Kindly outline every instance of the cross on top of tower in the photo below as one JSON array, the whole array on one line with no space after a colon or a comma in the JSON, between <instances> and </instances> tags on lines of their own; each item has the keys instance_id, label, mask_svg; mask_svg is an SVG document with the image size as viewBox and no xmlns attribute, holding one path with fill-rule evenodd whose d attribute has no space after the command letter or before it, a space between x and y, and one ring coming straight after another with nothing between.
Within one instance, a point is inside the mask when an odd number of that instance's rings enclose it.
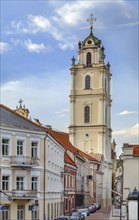
<instances>
[{"instance_id":1,"label":"cross on top of tower","mask_svg":"<svg viewBox=\"0 0 139 220\"><path fill-rule=\"evenodd\" d=\"M18 101L20 105L19 107L22 108L23 99L22 101L21 97L19 101Z\"/></svg>"},{"instance_id":2,"label":"cross on top of tower","mask_svg":"<svg viewBox=\"0 0 139 220\"><path fill-rule=\"evenodd\" d=\"M93 24L97 19L94 17L93 16L92 12L90 15L90 18L87 19L87 22L90 23L90 34L92 34Z\"/></svg>"}]
</instances>

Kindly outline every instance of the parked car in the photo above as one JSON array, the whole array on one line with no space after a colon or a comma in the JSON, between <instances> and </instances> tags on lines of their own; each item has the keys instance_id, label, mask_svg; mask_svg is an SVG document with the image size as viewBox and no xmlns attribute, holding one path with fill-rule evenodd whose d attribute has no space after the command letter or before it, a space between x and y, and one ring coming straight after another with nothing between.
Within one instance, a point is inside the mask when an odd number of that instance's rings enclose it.
<instances>
[{"instance_id":1,"label":"parked car","mask_svg":"<svg viewBox=\"0 0 139 220\"><path fill-rule=\"evenodd\" d=\"M68 216L60 216L59 218L58 216L56 220L70 220L70 217Z\"/></svg>"},{"instance_id":2,"label":"parked car","mask_svg":"<svg viewBox=\"0 0 139 220\"><path fill-rule=\"evenodd\" d=\"M84 215L80 212L72 212L71 216L75 216L79 217L79 220L84 220L85 219Z\"/></svg>"},{"instance_id":3,"label":"parked car","mask_svg":"<svg viewBox=\"0 0 139 220\"><path fill-rule=\"evenodd\" d=\"M79 216L73 215L71 217L70 215L70 220L81 220Z\"/></svg>"},{"instance_id":4,"label":"parked car","mask_svg":"<svg viewBox=\"0 0 139 220\"><path fill-rule=\"evenodd\" d=\"M96 212L97 208L95 205L92 205L88 207L88 208L90 212L91 213L92 213Z\"/></svg>"},{"instance_id":5,"label":"parked car","mask_svg":"<svg viewBox=\"0 0 139 220\"><path fill-rule=\"evenodd\" d=\"M82 213L85 217L90 215L89 209L88 208L84 208L82 209L78 209L78 212Z\"/></svg>"},{"instance_id":6,"label":"parked car","mask_svg":"<svg viewBox=\"0 0 139 220\"><path fill-rule=\"evenodd\" d=\"M101 207L101 204L99 203L94 203L91 205L95 205L98 211Z\"/></svg>"}]
</instances>

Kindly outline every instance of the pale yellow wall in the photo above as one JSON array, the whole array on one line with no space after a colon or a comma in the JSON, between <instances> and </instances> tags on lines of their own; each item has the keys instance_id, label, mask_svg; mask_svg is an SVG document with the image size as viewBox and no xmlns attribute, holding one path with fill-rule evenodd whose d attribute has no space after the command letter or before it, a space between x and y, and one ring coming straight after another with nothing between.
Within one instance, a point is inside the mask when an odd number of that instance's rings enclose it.
<instances>
[{"instance_id":1,"label":"pale yellow wall","mask_svg":"<svg viewBox=\"0 0 139 220\"><path fill-rule=\"evenodd\" d=\"M134 157L132 158L128 158L123 161L123 195L124 199L126 199L129 193L129 191L133 191L136 186L137 190L139 189L139 157ZM128 189L125 189L126 188Z\"/></svg>"}]
</instances>

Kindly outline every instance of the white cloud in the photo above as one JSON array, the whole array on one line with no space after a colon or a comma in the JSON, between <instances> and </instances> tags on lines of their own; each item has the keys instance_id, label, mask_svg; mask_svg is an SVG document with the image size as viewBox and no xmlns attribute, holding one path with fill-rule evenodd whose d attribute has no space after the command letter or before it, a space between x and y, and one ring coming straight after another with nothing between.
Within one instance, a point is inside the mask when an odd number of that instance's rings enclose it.
<instances>
[{"instance_id":1,"label":"white cloud","mask_svg":"<svg viewBox=\"0 0 139 220\"><path fill-rule=\"evenodd\" d=\"M72 26L76 26L77 24L83 20L83 14L84 12L91 8L93 9L98 3L95 1L73 1L75 2L70 2L65 4L57 9L56 12L58 16L53 17L54 20L61 23L65 22L67 24Z\"/></svg>"},{"instance_id":2,"label":"white cloud","mask_svg":"<svg viewBox=\"0 0 139 220\"><path fill-rule=\"evenodd\" d=\"M117 115L121 116L125 115L129 115L136 114L136 112L134 111L129 111L125 110L125 111L118 113Z\"/></svg>"},{"instance_id":3,"label":"white cloud","mask_svg":"<svg viewBox=\"0 0 139 220\"><path fill-rule=\"evenodd\" d=\"M124 129L116 131L113 131L112 134L113 140L114 138L117 146L116 147L117 156L118 156L122 153L122 149L123 143L135 144L139 144L139 123L138 123L133 126L129 128Z\"/></svg>"},{"instance_id":4,"label":"white cloud","mask_svg":"<svg viewBox=\"0 0 139 220\"><path fill-rule=\"evenodd\" d=\"M57 42L58 40L58 45L62 50L71 49L75 48L75 46L77 43L77 39L75 35L71 34L64 29L63 28L59 29L57 24L56 26L54 23L54 22L47 18L42 16L36 16L31 15L27 16L27 22L26 24L20 21L16 22L17 21L12 21L11 24L14 29L14 31L8 32L12 34L18 33L16 34L36 34L40 32L47 33L51 35ZM31 42L26 42L26 46L27 45L31 46L27 48L31 49L31 50L37 47L37 51L38 51L38 46L42 49L43 45L33 45L32 46Z\"/></svg>"},{"instance_id":5,"label":"white cloud","mask_svg":"<svg viewBox=\"0 0 139 220\"><path fill-rule=\"evenodd\" d=\"M67 109L62 109L58 111L55 112L55 114L57 114L59 118L65 117L64 116L68 113L69 115L69 109L65 108Z\"/></svg>"},{"instance_id":6,"label":"white cloud","mask_svg":"<svg viewBox=\"0 0 139 220\"><path fill-rule=\"evenodd\" d=\"M29 31L33 32L34 33L39 32L37 31L45 32L49 31L51 27L51 23L50 23L49 19L48 19L45 17L41 16L37 16L29 15L28 18Z\"/></svg>"},{"instance_id":7,"label":"white cloud","mask_svg":"<svg viewBox=\"0 0 139 220\"><path fill-rule=\"evenodd\" d=\"M121 138L126 140L127 138L129 141L130 137L131 139L135 138L135 140L138 138L139 134L139 123L136 124L130 128L125 129L117 131L113 131L112 135L115 137L120 136L118 137L122 137Z\"/></svg>"},{"instance_id":8,"label":"white cloud","mask_svg":"<svg viewBox=\"0 0 139 220\"><path fill-rule=\"evenodd\" d=\"M6 53L11 49L10 45L9 44L4 42L0 42L0 52L1 54Z\"/></svg>"},{"instance_id":9,"label":"white cloud","mask_svg":"<svg viewBox=\"0 0 139 220\"><path fill-rule=\"evenodd\" d=\"M40 44L32 43L33 42L29 39L25 41L24 44L28 51L31 52L37 52L35 53L45 52L49 49L48 48L47 49L43 43Z\"/></svg>"},{"instance_id":10,"label":"white cloud","mask_svg":"<svg viewBox=\"0 0 139 220\"><path fill-rule=\"evenodd\" d=\"M9 107L14 109L18 103L19 99L22 98L26 106L29 110L32 118L39 118L43 124L50 124L54 127L58 129L64 130L69 125L65 123L65 117L68 123L69 114L67 110L69 106L68 92L67 87L69 83L69 78L65 74L66 70L61 70L56 76L51 73L43 74L38 75L38 77L32 75L22 79L21 81L13 81L5 83L1 87L1 103ZM58 84L57 82L57 78L62 78Z\"/></svg>"}]
</instances>

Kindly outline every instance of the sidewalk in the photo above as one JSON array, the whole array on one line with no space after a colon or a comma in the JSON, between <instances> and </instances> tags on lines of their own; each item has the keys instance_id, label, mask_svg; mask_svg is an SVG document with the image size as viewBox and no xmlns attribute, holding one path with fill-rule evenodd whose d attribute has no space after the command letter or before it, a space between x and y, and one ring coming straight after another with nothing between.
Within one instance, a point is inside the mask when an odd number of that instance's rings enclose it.
<instances>
[{"instance_id":1,"label":"sidewalk","mask_svg":"<svg viewBox=\"0 0 139 220\"><path fill-rule=\"evenodd\" d=\"M111 206L107 206L109 207L102 208L94 213L90 214L91 215L87 217L86 220L110 220L110 218Z\"/></svg>"}]
</instances>

